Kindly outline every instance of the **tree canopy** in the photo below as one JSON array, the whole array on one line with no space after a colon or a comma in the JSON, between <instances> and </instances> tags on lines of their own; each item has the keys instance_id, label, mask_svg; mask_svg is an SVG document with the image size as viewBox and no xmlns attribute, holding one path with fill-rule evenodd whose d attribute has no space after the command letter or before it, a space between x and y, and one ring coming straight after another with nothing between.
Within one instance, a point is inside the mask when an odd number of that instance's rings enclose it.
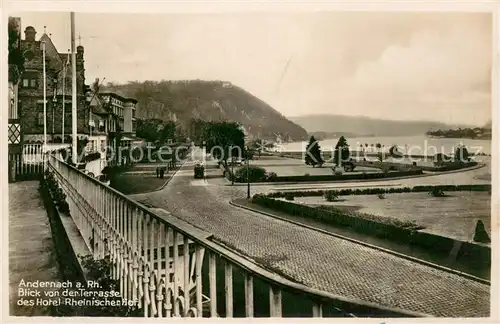
<instances>
[{"instance_id":1,"label":"tree canopy","mask_svg":"<svg viewBox=\"0 0 500 324\"><path fill-rule=\"evenodd\" d=\"M341 136L338 141L335 148L334 153L334 163L337 165L343 165L343 163L348 161L350 156L350 152L348 143L344 136Z\"/></svg>"},{"instance_id":2,"label":"tree canopy","mask_svg":"<svg viewBox=\"0 0 500 324\"><path fill-rule=\"evenodd\" d=\"M207 122L203 127L203 132L201 136L201 139L207 151L211 152L212 156L222 161L227 165L228 158L235 157L242 158L245 150L245 136L239 124L232 122Z\"/></svg>"},{"instance_id":3,"label":"tree canopy","mask_svg":"<svg viewBox=\"0 0 500 324\"><path fill-rule=\"evenodd\" d=\"M323 158L322 157L320 145L313 135L311 136L308 144L306 148L305 159L306 166L307 165L311 165L314 167L317 165L321 166L324 162Z\"/></svg>"},{"instance_id":4,"label":"tree canopy","mask_svg":"<svg viewBox=\"0 0 500 324\"><path fill-rule=\"evenodd\" d=\"M20 27L17 21L11 17L9 17L8 24L8 54L9 76L9 80L15 83L19 80L20 76L24 70L24 66L25 58L20 46Z\"/></svg>"},{"instance_id":5,"label":"tree canopy","mask_svg":"<svg viewBox=\"0 0 500 324\"><path fill-rule=\"evenodd\" d=\"M455 160L458 162L465 162L469 160L469 154L467 148L463 145L459 145L461 146L458 146L455 152Z\"/></svg>"},{"instance_id":6,"label":"tree canopy","mask_svg":"<svg viewBox=\"0 0 500 324\"><path fill-rule=\"evenodd\" d=\"M161 145L165 143L170 139L175 141L178 137L177 129L177 125L172 121L164 121L160 119L154 118L152 119L143 119L145 120L138 119L137 126L136 135L150 142L156 143L157 142Z\"/></svg>"}]
</instances>

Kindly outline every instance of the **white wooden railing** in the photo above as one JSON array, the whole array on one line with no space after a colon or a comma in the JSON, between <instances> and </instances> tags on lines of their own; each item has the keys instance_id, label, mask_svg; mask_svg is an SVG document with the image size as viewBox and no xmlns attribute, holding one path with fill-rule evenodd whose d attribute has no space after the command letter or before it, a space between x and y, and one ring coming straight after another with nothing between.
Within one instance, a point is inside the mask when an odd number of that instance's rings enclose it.
<instances>
[{"instance_id":1,"label":"white wooden railing","mask_svg":"<svg viewBox=\"0 0 500 324\"><path fill-rule=\"evenodd\" d=\"M145 317L160 317L183 316L190 317L243 316L248 317L259 316L282 317L288 301L306 307L310 316L321 317L325 311L327 316L352 316L353 310L371 314L375 312L382 316L418 316L422 314L394 310L313 289L284 278L257 265L233 251L197 234L190 228L178 222L169 222L144 206L59 160L54 156L48 156L47 169L54 173L59 184L66 194L71 216L95 259L100 259L109 256L113 264L112 277L120 281L120 292L124 298L138 302ZM262 300L268 301L264 308ZM241 280L235 282L235 275ZM217 278L222 272L223 279Z\"/></svg>"}]
</instances>

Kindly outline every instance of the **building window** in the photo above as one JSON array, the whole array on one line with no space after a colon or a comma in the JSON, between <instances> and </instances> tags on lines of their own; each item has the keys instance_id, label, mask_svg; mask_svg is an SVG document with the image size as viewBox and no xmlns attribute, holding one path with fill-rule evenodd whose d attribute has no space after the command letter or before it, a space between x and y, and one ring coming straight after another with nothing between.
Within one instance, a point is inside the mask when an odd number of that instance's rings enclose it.
<instances>
[{"instance_id":1,"label":"building window","mask_svg":"<svg viewBox=\"0 0 500 324\"><path fill-rule=\"evenodd\" d=\"M40 126L44 125L44 114L42 113L38 113L37 118L37 124Z\"/></svg>"},{"instance_id":2,"label":"building window","mask_svg":"<svg viewBox=\"0 0 500 324\"><path fill-rule=\"evenodd\" d=\"M38 77L38 73L36 72L25 72L23 75L23 80L22 84L23 88L37 88L38 84L38 80L37 82Z\"/></svg>"}]
</instances>

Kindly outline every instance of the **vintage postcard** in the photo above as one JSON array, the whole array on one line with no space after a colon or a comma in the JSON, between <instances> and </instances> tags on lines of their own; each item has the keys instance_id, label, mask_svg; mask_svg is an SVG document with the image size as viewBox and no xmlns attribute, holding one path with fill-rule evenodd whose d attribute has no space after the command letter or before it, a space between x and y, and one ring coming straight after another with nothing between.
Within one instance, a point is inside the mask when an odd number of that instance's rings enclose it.
<instances>
[{"instance_id":1,"label":"vintage postcard","mask_svg":"<svg viewBox=\"0 0 500 324\"><path fill-rule=\"evenodd\" d=\"M3 319L11 321L37 317L123 317L154 318L179 317L228 318L376 318L387 323L412 318L471 318L485 322L499 320L496 307L498 282L498 165L498 8L494 5L482 5L476 9L410 9L325 7L285 10L290 5L274 3L273 10L222 10L170 11L137 1L138 12L102 8L92 1L92 7L37 8L38 4L5 6L2 37L6 52L3 114L8 134L4 157L5 191L9 193L4 220L6 272L4 292L9 305Z\"/></svg>"}]
</instances>

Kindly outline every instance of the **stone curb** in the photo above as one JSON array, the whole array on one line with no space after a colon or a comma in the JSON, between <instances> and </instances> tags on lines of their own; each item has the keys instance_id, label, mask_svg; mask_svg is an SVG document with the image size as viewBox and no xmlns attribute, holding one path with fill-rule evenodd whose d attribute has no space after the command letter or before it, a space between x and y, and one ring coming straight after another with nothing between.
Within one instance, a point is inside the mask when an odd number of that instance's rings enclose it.
<instances>
[{"instance_id":1,"label":"stone curb","mask_svg":"<svg viewBox=\"0 0 500 324\"><path fill-rule=\"evenodd\" d=\"M407 260L431 267L436 269L454 274L483 284L490 285L490 281L481 278L456 270L435 264L427 261L416 258L397 252L374 245L341 235L334 233L308 225L285 218L269 213L261 211L230 201L230 205L250 211L254 212L270 217L291 223L295 225L313 230L358 244L377 250L397 256Z\"/></svg>"}]
</instances>

